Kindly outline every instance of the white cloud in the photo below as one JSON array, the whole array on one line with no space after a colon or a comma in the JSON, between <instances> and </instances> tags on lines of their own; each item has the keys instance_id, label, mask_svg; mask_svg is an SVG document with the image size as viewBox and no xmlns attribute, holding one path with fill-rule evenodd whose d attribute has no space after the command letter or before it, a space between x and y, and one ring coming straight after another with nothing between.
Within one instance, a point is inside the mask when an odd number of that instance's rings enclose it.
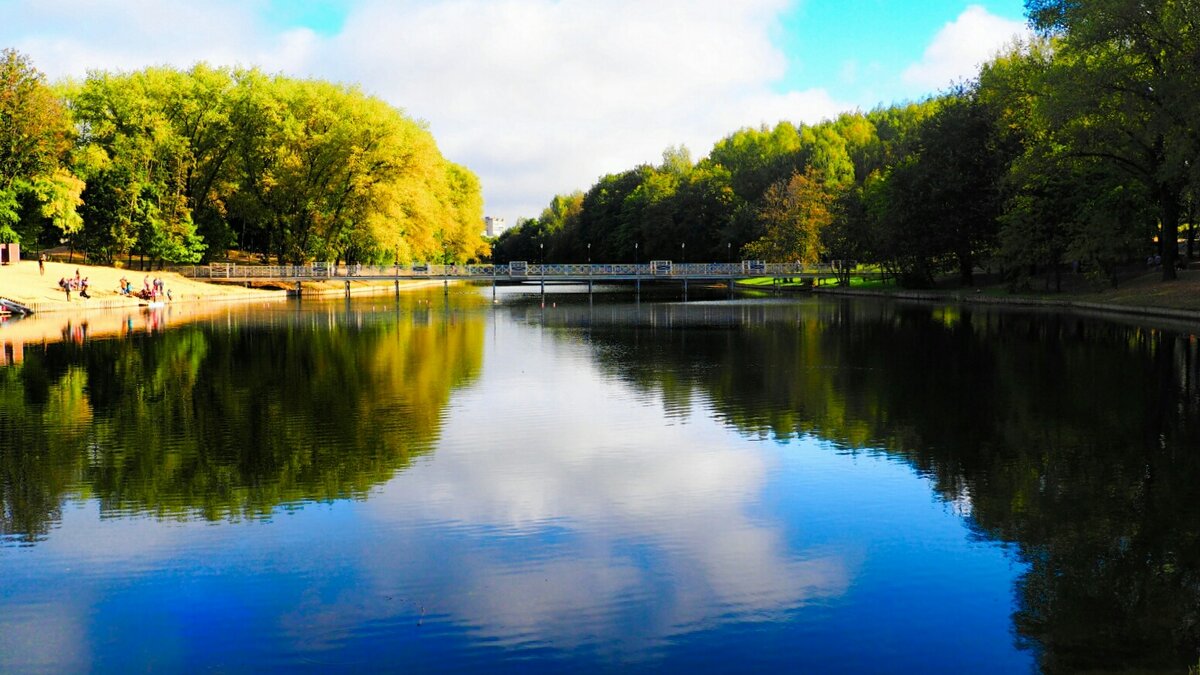
<instances>
[{"instance_id":1,"label":"white cloud","mask_svg":"<svg viewBox=\"0 0 1200 675\"><path fill-rule=\"evenodd\" d=\"M688 407L685 422L664 427L662 402L650 400L631 406L628 384L596 371L592 346L555 339L550 345L538 328L526 336L504 336L502 341L543 340L524 361L483 358L486 371L477 387L456 396L435 454L406 471L362 506L372 520L418 532L433 526L456 535L425 544L418 536L405 539L403 556L382 546L368 550L371 582L329 614L353 616L356 623L396 612L382 598L401 587L453 588L422 601L499 644L518 643L531 635L563 649L633 640L618 647L631 655L676 636L732 620L764 620L815 601L841 596L852 584L857 564L842 552L791 544L779 521L754 515L755 506L776 468L772 455L723 427L701 400ZM511 552L490 543L498 531L513 543L555 529L570 533L571 544L512 565ZM528 440L530 414L564 420L551 439ZM620 604L634 604L642 629L630 637ZM631 554L631 542L657 561L649 570ZM310 632L296 630L297 643L314 642ZM479 429L487 429L488 445L481 447ZM453 570L437 563L453 559Z\"/></svg>"},{"instance_id":2,"label":"white cloud","mask_svg":"<svg viewBox=\"0 0 1200 675\"><path fill-rule=\"evenodd\" d=\"M340 30L327 36L302 28L282 32L267 23L264 0L195 2L76 0L47 3L26 0L6 9L0 41L15 45L52 77L81 76L88 68L129 69L164 63L185 67L200 59L216 64L256 64L267 70L353 82L428 122L444 154L481 175L488 213L509 218L538 214L554 194L587 188L602 174L657 160L668 145L684 143L699 157L719 138L738 128L781 120L817 121L846 108L822 89L777 93L771 86L784 75L788 60L771 40L789 0L665 0L650 3L637 0L448 0L433 2L364 1L351 8Z\"/></svg>"},{"instance_id":3,"label":"white cloud","mask_svg":"<svg viewBox=\"0 0 1200 675\"><path fill-rule=\"evenodd\" d=\"M980 65L987 61L1016 36L1027 37L1031 33L1025 22L1006 19L992 14L981 6L971 5L957 19L947 24L937 33L921 59L904 70L902 78L905 83L919 88L924 91L931 91L943 88L955 81L971 77L977 74Z\"/></svg>"},{"instance_id":4,"label":"white cloud","mask_svg":"<svg viewBox=\"0 0 1200 675\"><path fill-rule=\"evenodd\" d=\"M786 60L768 39L785 2L764 0L743 3L670 1L650 3L622 0L610 2L529 0L459 0L435 4L372 3L355 10L331 46L327 73L356 72L367 88L427 119L446 154L481 173L489 209L508 216L536 215L555 193L587 188L602 174L657 160L665 146L684 142L697 155L706 153L714 141L738 127L786 119L814 121L841 109L824 91L776 94L769 87L786 69Z\"/></svg>"}]
</instances>

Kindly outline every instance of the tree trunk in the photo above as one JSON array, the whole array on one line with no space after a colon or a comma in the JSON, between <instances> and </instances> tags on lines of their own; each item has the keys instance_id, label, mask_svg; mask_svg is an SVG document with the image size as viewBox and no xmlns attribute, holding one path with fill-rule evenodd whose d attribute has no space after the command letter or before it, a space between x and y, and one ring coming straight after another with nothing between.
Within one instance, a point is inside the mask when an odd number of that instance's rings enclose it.
<instances>
[{"instance_id":1,"label":"tree trunk","mask_svg":"<svg viewBox=\"0 0 1200 675\"><path fill-rule=\"evenodd\" d=\"M960 269L960 281L963 286L970 286L974 284L973 273L973 256L968 252L958 254Z\"/></svg>"},{"instance_id":2,"label":"tree trunk","mask_svg":"<svg viewBox=\"0 0 1200 675\"><path fill-rule=\"evenodd\" d=\"M1180 206L1179 191L1166 186L1160 189L1159 206L1161 221L1160 239L1162 262L1162 281L1172 281L1177 279L1176 263L1178 251L1177 241L1180 216Z\"/></svg>"},{"instance_id":3,"label":"tree trunk","mask_svg":"<svg viewBox=\"0 0 1200 675\"><path fill-rule=\"evenodd\" d=\"M1189 261L1194 258L1195 254L1196 228L1196 207L1196 203L1194 198L1188 199L1187 216L1188 229L1186 254Z\"/></svg>"}]
</instances>

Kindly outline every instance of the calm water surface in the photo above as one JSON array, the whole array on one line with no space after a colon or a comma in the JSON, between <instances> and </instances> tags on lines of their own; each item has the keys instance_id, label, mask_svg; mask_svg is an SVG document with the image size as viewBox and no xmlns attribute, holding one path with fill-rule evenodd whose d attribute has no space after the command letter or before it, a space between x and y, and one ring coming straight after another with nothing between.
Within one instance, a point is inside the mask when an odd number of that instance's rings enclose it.
<instances>
[{"instance_id":1,"label":"calm water surface","mask_svg":"<svg viewBox=\"0 0 1200 675\"><path fill-rule=\"evenodd\" d=\"M1189 326L1154 328L1081 317L843 300L706 300L555 293L544 308L535 294L440 290L394 298L231 306L188 317L178 309L59 322L37 341L26 321L0 327L0 342L10 341L0 381L0 671L222 670L574 672L585 671L999 672L1182 669L1197 662L1200 628L1200 350Z\"/></svg>"}]
</instances>

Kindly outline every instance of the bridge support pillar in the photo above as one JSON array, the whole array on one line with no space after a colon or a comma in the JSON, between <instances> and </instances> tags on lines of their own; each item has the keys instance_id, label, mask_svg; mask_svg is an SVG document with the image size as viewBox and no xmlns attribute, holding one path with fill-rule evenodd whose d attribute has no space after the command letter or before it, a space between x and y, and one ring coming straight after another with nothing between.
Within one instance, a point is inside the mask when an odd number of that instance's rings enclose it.
<instances>
[{"instance_id":1,"label":"bridge support pillar","mask_svg":"<svg viewBox=\"0 0 1200 675\"><path fill-rule=\"evenodd\" d=\"M683 280L683 299L686 303L688 296L688 281L686 277Z\"/></svg>"},{"instance_id":2,"label":"bridge support pillar","mask_svg":"<svg viewBox=\"0 0 1200 675\"><path fill-rule=\"evenodd\" d=\"M345 296L347 300L350 299L351 294L350 287L350 281L346 279L345 284Z\"/></svg>"},{"instance_id":3,"label":"bridge support pillar","mask_svg":"<svg viewBox=\"0 0 1200 675\"><path fill-rule=\"evenodd\" d=\"M295 287L295 293L297 297L302 297L302 283L299 281L297 281Z\"/></svg>"},{"instance_id":4,"label":"bridge support pillar","mask_svg":"<svg viewBox=\"0 0 1200 675\"><path fill-rule=\"evenodd\" d=\"M395 294L397 299L399 299L400 293L400 286L398 278L394 283L395 285Z\"/></svg>"}]
</instances>

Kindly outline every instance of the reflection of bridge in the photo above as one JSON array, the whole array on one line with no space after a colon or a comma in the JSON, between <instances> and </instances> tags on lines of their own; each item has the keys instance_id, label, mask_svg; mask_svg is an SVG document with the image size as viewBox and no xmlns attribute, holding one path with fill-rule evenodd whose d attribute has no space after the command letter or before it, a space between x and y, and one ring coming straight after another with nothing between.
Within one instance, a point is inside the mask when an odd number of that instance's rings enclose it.
<instances>
[{"instance_id":1,"label":"reflection of bridge","mask_svg":"<svg viewBox=\"0 0 1200 675\"><path fill-rule=\"evenodd\" d=\"M808 266L797 263L767 263L760 261L742 261L735 263L676 263L661 260L646 263L592 264L534 264L519 262L497 265L442 265L419 263L408 265L374 266L315 263L304 265L240 265L229 263L214 263L207 266L181 267L174 270L187 277L241 283L272 281L295 285L297 294L301 293L301 281L345 281L347 299L351 292L351 281L393 281L399 294L401 281L422 280L443 281L447 288L450 280L490 282L494 296L496 286L531 283L540 284L543 295L547 283L587 284L590 294L595 283L633 283L640 293L642 282L673 282L682 284L685 300L689 282L722 283L732 296L735 281L754 278L771 278L773 288L783 279L798 279L811 284L836 276L836 269L830 265ZM866 276L870 273L855 271L856 275Z\"/></svg>"},{"instance_id":2,"label":"reflection of bridge","mask_svg":"<svg viewBox=\"0 0 1200 675\"><path fill-rule=\"evenodd\" d=\"M834 277L836 271L829 265L809 266L796 263L767 263L756 261L744 261L733 263L674 263L669 260L635 264L535 264L518 262L502 265L446 265L422 264L381 266L312 264L304 265L244 265L216 263L205 266L181 267L174 270L188 277L236 282L263 281L307 281L342 280L382 281L423 279L440 280L466 280L511 283L542 282L548 281L582 283L616 281L724 281L766 277L775 279L786 278L818 279Z\"/></svg>"}]
</instances>

